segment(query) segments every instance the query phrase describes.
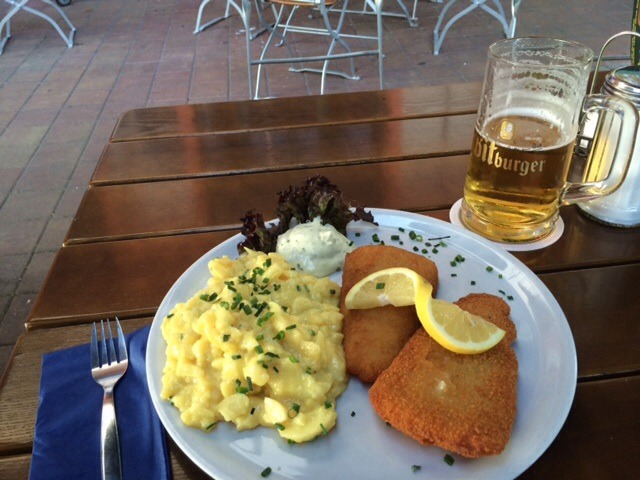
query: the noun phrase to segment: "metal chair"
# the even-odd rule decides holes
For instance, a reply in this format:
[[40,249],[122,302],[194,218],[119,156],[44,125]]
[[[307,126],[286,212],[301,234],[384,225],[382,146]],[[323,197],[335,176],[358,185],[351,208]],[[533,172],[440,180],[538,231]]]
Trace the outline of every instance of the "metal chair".
[[[203,23],[202,19],[205,7],[212,0],[203,0],[200,5],[198,10],[195,28],[193,33],[198,34],[207,28],[216,24],[230,17],[232,7],[238,12],[246,28],[252,29],[249,25],[250,18],[245,18],[244,8],[233,0],[227,0],[225,10],[223,15],[212,19]],[[256,9],[262,9],[266,8],[266,1],[262,0],[255,0],[255,5]],[[249,32],[250,34],[250,39],[254,39],[266,30],[262,28],[254,33]]]
[[[499,21],[503,27],[504,33],[507,38],[513,38],[515,34],[517,19],[517,12],[521,4],[522,0],[510,0],[510,19],[508,20],[500,0],[491,0],[495,6],[487,5],[490,0],[468,0],[470,5],[449,19],[442,29],[442,24],[449,10],[457,0],[449,0],[442,10],[440,14],[434,30],[434,55],[438,55],[441,46],[450,27],[464,16],[477,8],[480,8],[491,15]],[[438,3],[442,3],[442,0],[432,0]]]
[[[397,4],[401,11],[394,11],[382,9],[381,14],[384,17],[388,17],[405,18],[409,24],[410,27],[414,28],[418,27],[418,19],[416,15],[418,0],[414,0],[413,6],[411,12],[402,0],[396,0]],[[371,8],[370,4],[365,0],[362,9],[358,10],[354,9],[349,9],[345,11],[348,13],[365,14],[372,15],[376,15],[375,10]]]
[[[0,21],[0,56],[2,53],[5,45],[11,36],[10,19],[21,10],[35,15],[49,22],[56,30],[66,44],[68,48],[72,48],[74,40],[75,28],[69,19],[59,6],[49,0],[40,0],[44,3],[55,9],[65,22],[70,30],[68,35],[64,32],[59,24],[51,17],[45,13],[32,8],[27,5],[30,0],[3,0],[12,7]],[[5,31],[4,37],[2,35],[3,28]]]
[[[383,72],[381,0],[365,0],[376,14],[376,35],[347,34],[342,32],[345,18],[348,8],[348,0],[271,0],[274,11],[275,21],[272,25],[265,20],[262,12],[258,10],[258,18],[263,27],[267,29],[270,34],[258,60],[252,59],[250,46],[248,43],[248,55],[250,70],[253,65],[257,65],[255,92],[250,91],[252,98],[260,98],[260,87],[264,65],[273,64],[292,63],[290,71],[297,72],[310,72],[322,74],[320,94],[324,94],[326,75],[337,75],[344,78],[356,80],[360,78],[355,72],[354,58],[364,56],[377,56],[380,89],[384,86]],[[305,56],[295,56],[288,39],[291,33],[298,34],[311,34],[329,37],[329,45],[326,55]],[[322,17],[323,28],[305,26],[293,23],[294,16],[300,8],[317,9]],[[276,39],[280,39],[280,44],[287,48],[289,54],[289,58],[269,58],[268,53]],[[375,48],[358,50],[352,50],[345,39],[356,39],[375,42]],[[349,71],[334,70],[329,68],[329,62],[338,59],[349,59]],[[329,18],[330,9],[342,1],[342,5],[339,11],[338,21],[332,23]],[[322,68],[301,67],[297,68],[295,64],[305,62],[322,62]],[[342,49],[344,53],[334,53],[337,46]],[[250,4],[250,0],[243,0],[244,5]],[[269,93],[267,85],[267,97]]]

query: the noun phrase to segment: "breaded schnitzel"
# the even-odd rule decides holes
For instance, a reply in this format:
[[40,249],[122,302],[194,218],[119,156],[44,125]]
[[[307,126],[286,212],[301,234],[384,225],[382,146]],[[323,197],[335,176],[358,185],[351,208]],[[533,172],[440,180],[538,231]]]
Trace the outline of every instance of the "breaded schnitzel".
[[373,382],[383,370],[388,367],[420,324],[414,306],[400,307],[389,306],[360,310],[347,310],[344,305],[344,299],[348,291],[360,280],[370,274],[387,268],[400,267],[411,268],[432,284],[435,292],[438,282],[438,272],[435,263],[421,255],[410,252],[397,247],[383,245],[361,246],[346,256],[341,288],[340,309],[344,317],[343,326],[345,358],[348,371],[365,382]]
[[472,458],[502,453],[509,439],[516,415],[518,362],[511,344],[516,338],[515,326],[509,317],[510,308],[501,298],[486,294],[471,294],[456,302],[458,306],[495,324],[507,332],[501,342],[492,349],[477,355],[456,354],[440,346],[421,328],[417,330],[390,366],[378,378],[369,391],[370,400],[377,414],[396,429],[426,445],[435,445],[455,453]]

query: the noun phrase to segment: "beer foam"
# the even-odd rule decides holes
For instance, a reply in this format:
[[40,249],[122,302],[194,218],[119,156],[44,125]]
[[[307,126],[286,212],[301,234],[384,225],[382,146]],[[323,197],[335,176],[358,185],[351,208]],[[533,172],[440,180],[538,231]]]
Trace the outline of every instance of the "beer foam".
[[[487,118],[481,131],[481,136],[489,142],[494,142],[498,145],[517,150],[525,151],[532,150],[533,137],[531,137],[528,145],[521,145],[510,143],[504,140],[512,140],[501,137],[500,132],[504,128],[497,128],[495,133],[491,132],[489,127],[493,124],[501,124],[503,118],[528,118],[536,122],[547,124],[550,126],[549,131],[558,134],[555,141],[539,147],[535,147],[535,151],[545,151],[563,147],[574,141],[575,135],[572,135],[563,128],[564,123],[558,115],[551,111],[540,108],[535,109],[529,108],[514,108],[499,111]],[[544,135],[548,132],[540,132]]]

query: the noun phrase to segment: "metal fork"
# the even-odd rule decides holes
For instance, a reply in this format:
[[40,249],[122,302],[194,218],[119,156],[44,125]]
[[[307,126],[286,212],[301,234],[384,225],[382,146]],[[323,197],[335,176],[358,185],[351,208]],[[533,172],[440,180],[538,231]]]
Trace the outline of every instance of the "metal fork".
[[115,320],[118,338],[117,354],[109,320],[106,321],[109,338],[105,336],[105,321],[101,321],[101,339],[99,347],[95,322],[92,327],[91,349],[91,371],[94,379],[104,390],[101,426],[101,463],[103,480],[114,480],[122,478],[120,451],[113,392],[114,387],[128,368],[128,357],[124,335],[117,317]]

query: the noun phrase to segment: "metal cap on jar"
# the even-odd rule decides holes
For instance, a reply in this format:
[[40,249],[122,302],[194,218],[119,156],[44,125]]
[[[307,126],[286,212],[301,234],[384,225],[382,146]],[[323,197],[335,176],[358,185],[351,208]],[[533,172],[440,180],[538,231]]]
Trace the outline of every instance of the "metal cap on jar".
[[634,104],[638,108],[640,108],[640,67],[632,65],[615,69],[606,76],[602,89],[602,93],[622,97]]

